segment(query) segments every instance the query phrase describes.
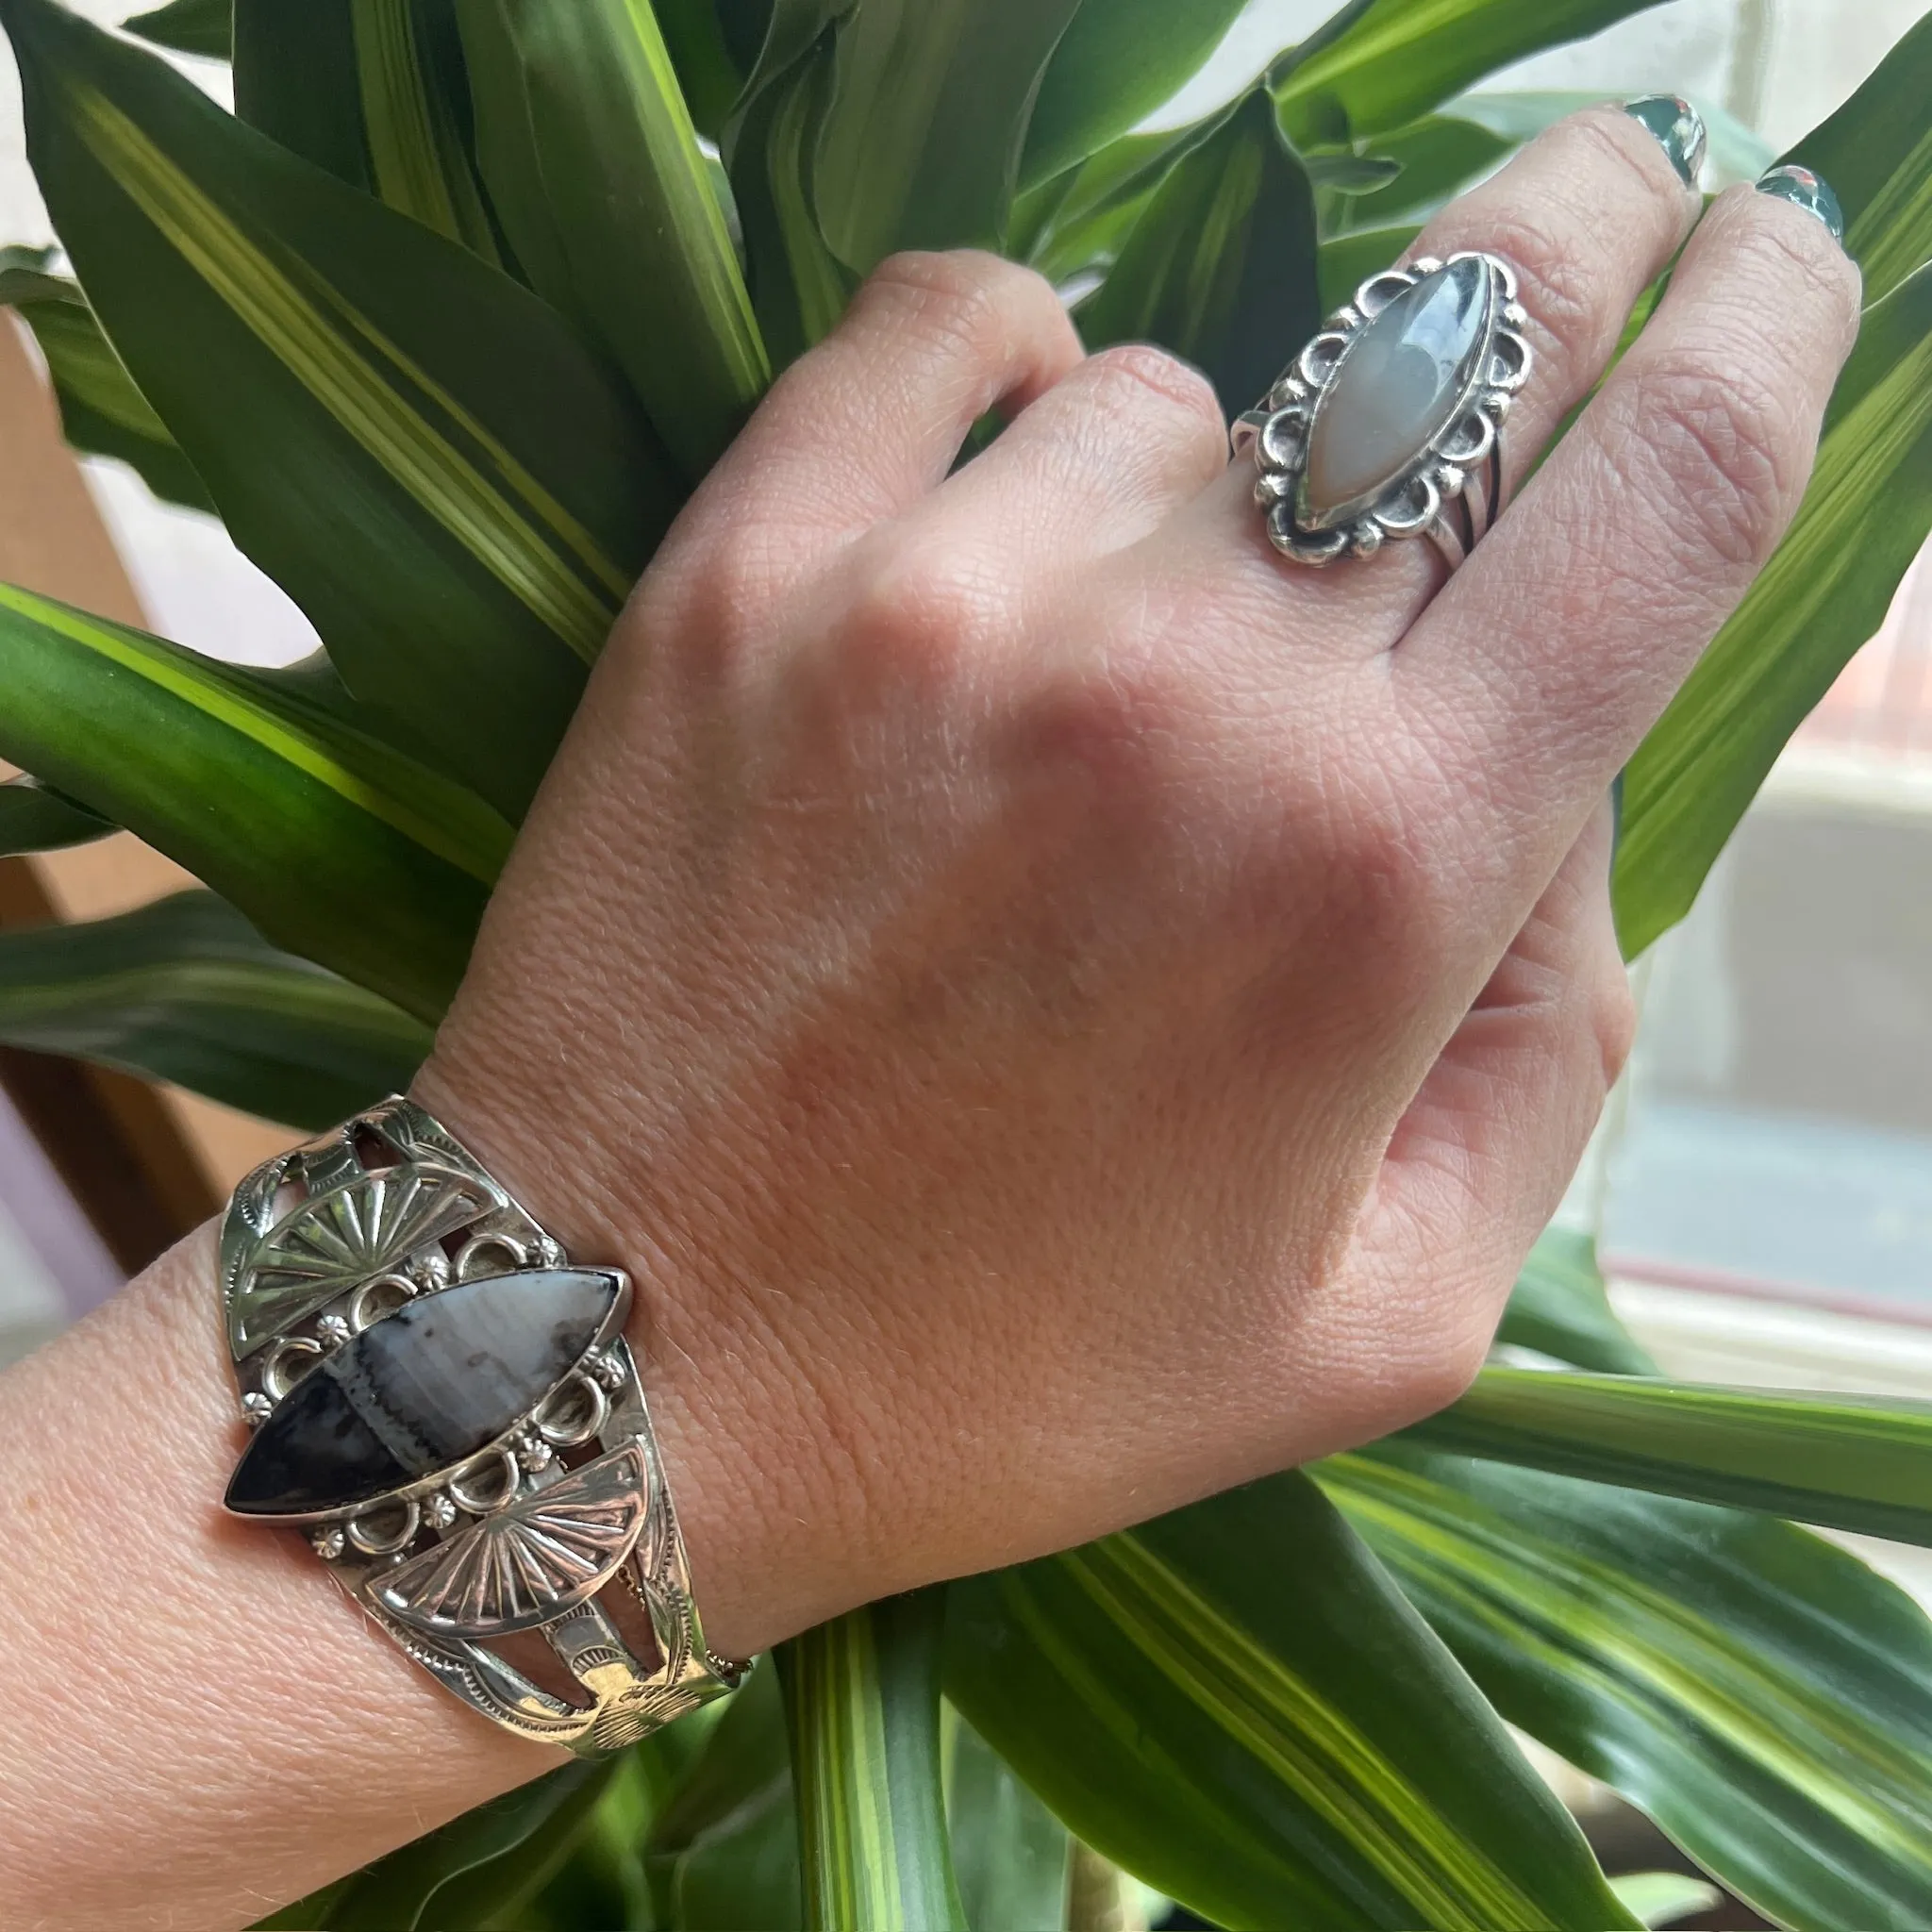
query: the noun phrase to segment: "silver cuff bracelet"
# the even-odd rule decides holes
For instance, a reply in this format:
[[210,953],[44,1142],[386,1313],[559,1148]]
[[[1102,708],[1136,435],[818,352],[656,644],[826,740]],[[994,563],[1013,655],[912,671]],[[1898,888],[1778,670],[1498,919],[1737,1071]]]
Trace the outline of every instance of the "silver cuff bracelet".
[[[572,1267],[558,1245],[424,1108],[393,1097],[321,1139],[261,1165],[238,1187],[222,1226],[219,1284],[225,1332],[252,1436],[229,1481],[225,1507],[252,1522],[301,1526],[339,1583],[409,1657],[472,1707],[511,1731],[592,1756],[618,1749],[737,1685],[744,1671],[705,1648],[683,1549],[635,1361],[623,1335],[632,1287],[619,1270]],[[523,1637],[519,1669],[489,1647]]]

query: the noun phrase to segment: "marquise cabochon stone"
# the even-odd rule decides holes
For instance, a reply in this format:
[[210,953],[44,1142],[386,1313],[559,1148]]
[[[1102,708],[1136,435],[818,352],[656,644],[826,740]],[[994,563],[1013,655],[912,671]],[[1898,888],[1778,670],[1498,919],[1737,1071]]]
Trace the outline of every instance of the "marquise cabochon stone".
[[1393,297],[1356,336],[1320,403],[1311,430],[1301,508],[1304,521],[1316,526],[1387,489],[1432,441],[1452,425],[1474,383],[1491,335],[1491,280],[1488,264],[1474,257],[1449,262]]
[[309,1372],[263,1423],[236,1467],[225,1502],[231,1512],[257,1517],[299,1516],[352,1507],[451,1467],[478,1453],[535,1407],[589,1351],[622,1291],[622,1277],[603,1271],[564,1269],[483,1277],[421,1297],[367,1328]]

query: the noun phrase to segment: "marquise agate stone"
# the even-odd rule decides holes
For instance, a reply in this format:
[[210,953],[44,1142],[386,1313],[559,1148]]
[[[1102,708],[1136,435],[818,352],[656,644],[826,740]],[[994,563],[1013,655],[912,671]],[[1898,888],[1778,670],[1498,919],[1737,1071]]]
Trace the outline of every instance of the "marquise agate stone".
[[1303,523],[1317,527],[1365,508],[1390,487],[1460,414],[1475,384],[1491,337],[1492,280],[1488,262],[1472,256],[1447,263],[1394,296],[1356,336],[1321,399],[1311,429],[1300,508]]
[[541,1402],[590,1349],[622,1292],[622,1278],[606,1271],[565,1269],[480,1277],[414,1300],[355,1337],[306,1375],[264,1421],[237,1465],[225,1500],[229,1510],[247,1516],[303,1516],[356,1506],[461,1462],[487,1447]]

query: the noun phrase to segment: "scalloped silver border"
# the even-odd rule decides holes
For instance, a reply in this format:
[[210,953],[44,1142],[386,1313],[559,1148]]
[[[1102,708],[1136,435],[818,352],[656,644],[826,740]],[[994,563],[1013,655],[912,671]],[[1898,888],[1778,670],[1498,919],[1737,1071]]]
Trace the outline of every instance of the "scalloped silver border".
[[[1440,525],[1444,505],[1460,497],[1496,457],[1505,419],[1533,370],[1533,352],[1522,330],[1530,319],[1519,301],[1517,274],[1501,257],[1465,250],[1445,259],[1428,257],[1370,277],[1293,359],[1258,407],[1238,419],[1232,433],[1234,454],[1250,454],[1257,471],[1255,500],[1266,512],[1269,540],[1280,553],[1300,563],[1322,568],[1346,556],[1372,557],[1387,540],[1429,534]],[[1480,259],[1491,276],[1490,337],[1474,378],[1443,431],[1423,447],[1394,480],[1372,496],[1345,506],[1322,526],[1302,523],[1297,509],[1317,411],[1360,333],[1398,294],[1457,260]],[[1485,522],[1493,520],[1498,503],[1483,504]],[[1469,543],[1481,533],[1471,510]]]

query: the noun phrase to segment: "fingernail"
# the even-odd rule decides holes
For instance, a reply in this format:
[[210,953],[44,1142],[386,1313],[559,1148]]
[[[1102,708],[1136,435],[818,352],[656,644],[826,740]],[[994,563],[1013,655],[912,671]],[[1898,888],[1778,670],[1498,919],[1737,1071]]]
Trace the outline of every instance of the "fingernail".
[[1780,198],[1801,207],[1820,220],[1840,244],[1844,237],[1844,220],[1839,200],[1827,183],[1811,170],[1797,164],[1784,164],[1770,170],[1757,184],[1758,192]]
[[1652,94],[1626,101],[1624,110],[1646,128],[1660,144],[1682,180],[1689,187],[1695,187],[1705,159],[1707,142],[1707,130],[1701,116],[1688,101],[1674,94]]

